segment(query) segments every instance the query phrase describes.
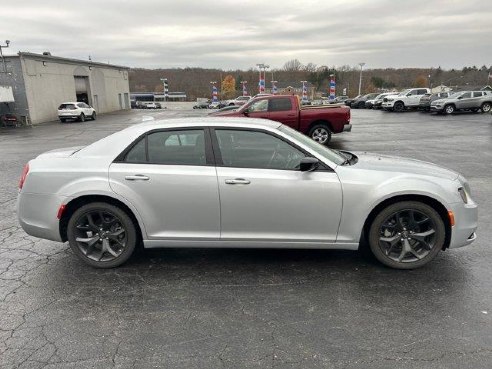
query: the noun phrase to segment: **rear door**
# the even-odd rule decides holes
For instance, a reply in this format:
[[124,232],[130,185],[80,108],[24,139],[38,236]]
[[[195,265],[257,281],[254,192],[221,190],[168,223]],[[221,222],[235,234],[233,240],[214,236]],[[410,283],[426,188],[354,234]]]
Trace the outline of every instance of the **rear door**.
[[111,165],[109,172],[110,185],[116,193],[130,201],[137,210],[143,220],[149,239],[190,239],[211,240],[220,238],[220,217],[219,198],[216,172],[213,160],[209,131],[201,127],[186,129],[170,129],[153,131],[138,140]]
[[293,106],[291,97],[276,97],[269,99],[269,104],[268,108],[269,114],[269,119],[282,123],[290,127],[294,128],[298,128],[299,113],[296,107]]

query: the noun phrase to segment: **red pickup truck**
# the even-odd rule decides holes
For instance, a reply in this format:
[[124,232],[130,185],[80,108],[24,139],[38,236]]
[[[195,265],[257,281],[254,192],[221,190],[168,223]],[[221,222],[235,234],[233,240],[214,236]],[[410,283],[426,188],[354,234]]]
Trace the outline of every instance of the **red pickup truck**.
[[352,126],[350,123],[350,108],[343,105],[301,106],[298,96],[288,95],[271,95],[269,96],[262,96],[251,100],[238,109],[212,113],[213,116],[244,117],[269,119],[280,122],[305,134],[321,144],[328,144],[332,134],[340,133],[346,131],[351,131]]

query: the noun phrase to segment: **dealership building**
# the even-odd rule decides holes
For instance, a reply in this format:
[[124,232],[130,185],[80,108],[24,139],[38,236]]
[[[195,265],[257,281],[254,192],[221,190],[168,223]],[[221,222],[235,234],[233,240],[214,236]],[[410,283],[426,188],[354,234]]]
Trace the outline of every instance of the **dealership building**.
[[25,52],[20,52],[16,55],[6,56],[0,62],[0,114],[15,114],[19,119],[27,124],[35,124],[58,119],[57,114],[57,108],[61,103],[77,101],[84,102],[94,107],[97,113],[107,113],[130,108],[130,100],[128,74],[128,67],[95,62],[88,60],[79,60],[54,56],[49,53],[37,54]]

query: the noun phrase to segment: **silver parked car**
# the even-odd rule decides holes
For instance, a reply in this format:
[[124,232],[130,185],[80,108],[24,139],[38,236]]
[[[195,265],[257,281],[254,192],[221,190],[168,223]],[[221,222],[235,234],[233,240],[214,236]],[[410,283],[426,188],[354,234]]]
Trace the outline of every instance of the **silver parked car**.
[[430,109],[431,111],[436,112],[450,114],[460,110],[468,110],[473,112],[477,112],[480,110],[485,113],[491,112],[492,108],[492,93],[485,91],[461,91],[453,94],[446,98],[435,100],[431,102]]
[[244,247],[315,248],[356,250],[367,243],[377,259],[391,267],[405,269],[420,267],[432,260],[440,250],[467,245],[474,241],[477,224],[477,206],[471,197],[468,182],[458,173],[425,162],[382,155],[331,150],[287,126],[267,120],[222,117],[173,120],[142,123],[113,134],[88,146],[49,151],[30,161],[25,167],[19,184],[18,215],[21,226],[29,235],[61,242],[68,241],[75,254],[91,266],[105,268],[118,266],[127,260],[142,240],[144,247]]

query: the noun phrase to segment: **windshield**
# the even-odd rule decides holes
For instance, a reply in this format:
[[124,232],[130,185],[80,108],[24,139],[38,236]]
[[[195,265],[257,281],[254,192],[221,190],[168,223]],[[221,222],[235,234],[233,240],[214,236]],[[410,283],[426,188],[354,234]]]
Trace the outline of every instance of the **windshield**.
[[455,93],[451,93],[448,97],[449,98],[456,98],[462,95],[464,93],[462,92],[453,92]]
[[299,132],[287,126],[283,125],[278,129],[285,133],[294,138],[314,151],[318,154],[326,158],[335,164],[339,165],[343,164],[346,160],[342,155],[331,149],[325,146],[318,143],[310,138]]
[[407,94],[410,90],[411,89],[406,89],[408,90],[404,90],[399,93],[399,96],[402,96]]

